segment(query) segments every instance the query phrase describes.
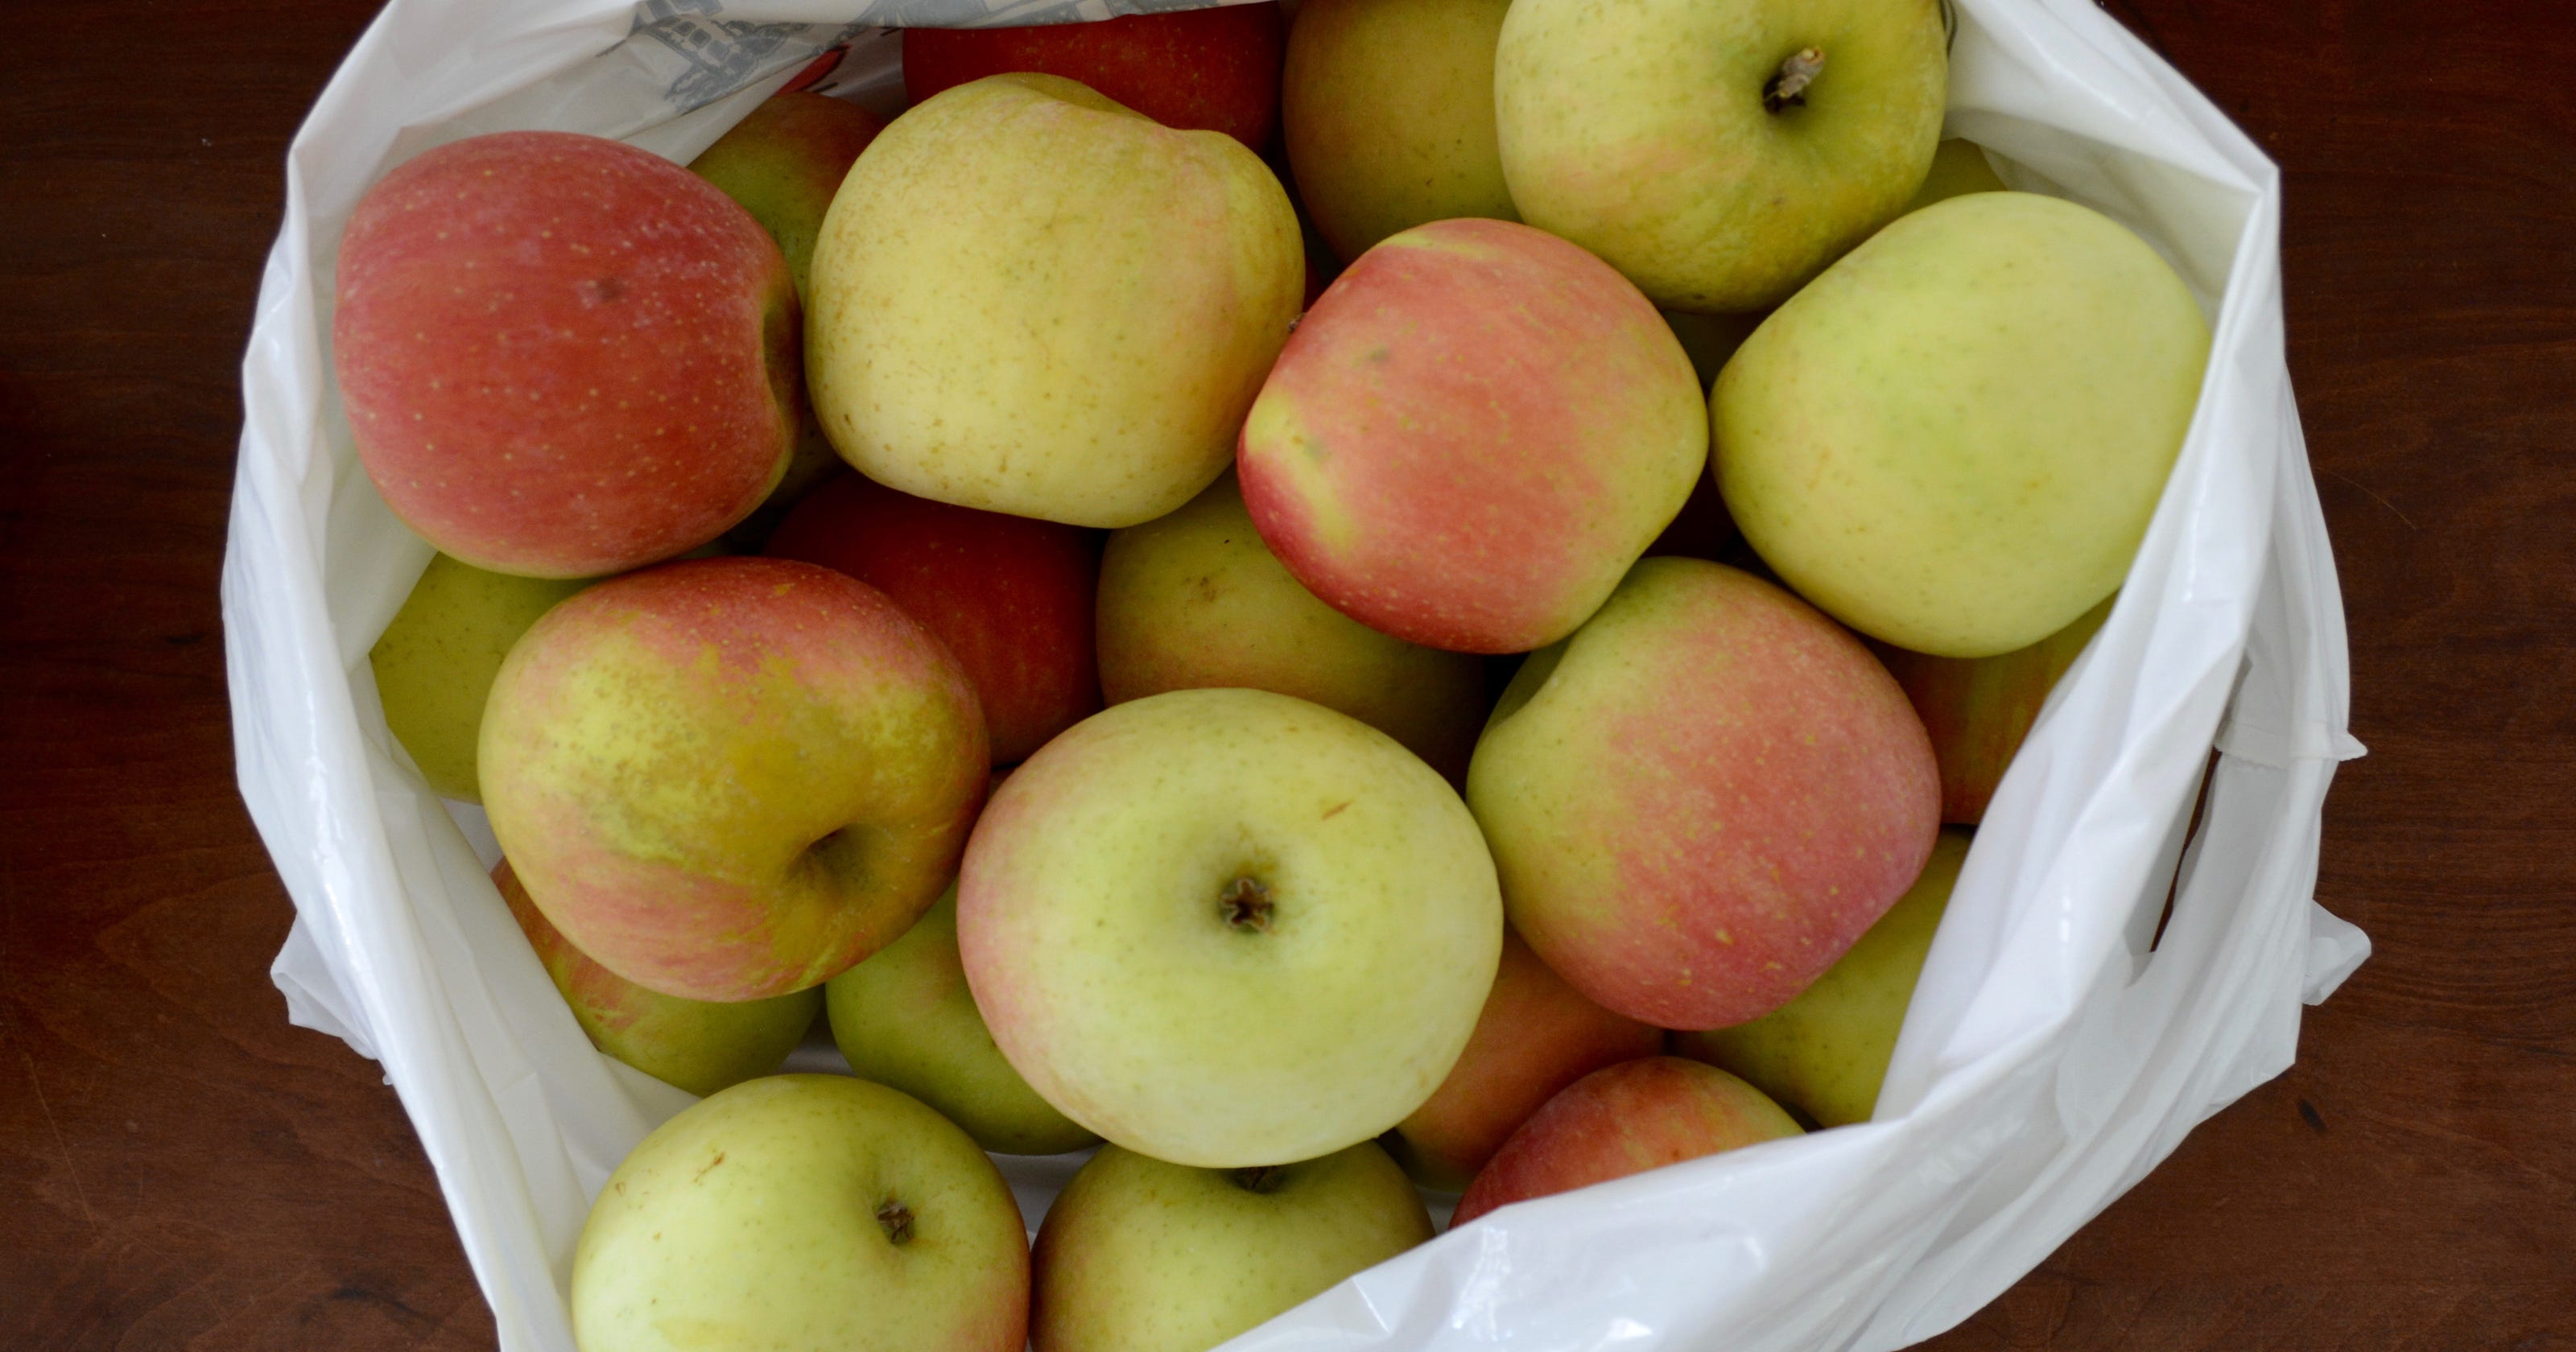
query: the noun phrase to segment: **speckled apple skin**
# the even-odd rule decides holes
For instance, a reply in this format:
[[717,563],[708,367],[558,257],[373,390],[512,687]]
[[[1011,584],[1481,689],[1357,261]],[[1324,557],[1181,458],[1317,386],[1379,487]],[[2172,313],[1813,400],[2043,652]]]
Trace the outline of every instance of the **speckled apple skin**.
[[[971,990],[1004,1054],[1044,1099],[1106,1139],[1164,1160],[1203,1167],[1253,1166],[1306,1160],[1379,1135],[1426,1100],[1466,1045],[1498,963],[1503,917],[1483,839],[1453,788],[1385,734],[1322,706],[1260,690],[1180,690],[1111,707],[1057,738],[1005,780],[974,830],[959,883],[959,944]],[[1221,899],[1239,878],[1260,882],[1273,903],[1266,931],[1229,925]]]
[[1567,1191],[1728,1150],[1801,1134],[1797,1122],[1762,1092],[1726,1071],[1676,1057],[1655,1057],[1616,1065],[1586,1076],[1550,1100],[1509,1139],[1463,1194],[1451,1221],[1453,1230],[1510,1203]]
[[1302,584],[1333,607],[1377,630],[1426,646],[1481,653],[1524,652],[1561,638],[1589,616],[1682,506],[1707,459],[1706,411],[1685,350],[1649,302],[1600,260],[1543,232],[1509,222],[1458,218],[1400,232],[1361,257],[1316,302],[1282,352],[1245,425],[1237,460],[1244,500],[1265,541]]
[[334,368],[363,466],[395,514],[441,550],[482,568],[528,576],[581,577],[615,573],[678,555],[715,538],[758,505],[786,469],[799,419],[798,308],[784,257],[757,220],[713,186],[660,157],[602,138],[559,132],[503,132],[448,144],[404,162],[362,198],[341,240],[333,332]]
[[983,720],[964,672],[934,637],[876,590],[829,569],[787,560],[732,558],[675,563],[602,583],[549,612],[510,653],[488,703],[479,751],[485,804],[496,836],[537,906],[577,947],[622,976],[663,993],[707,1000],[754,1000],[816,985],[892,941],[936,899],[953,872],[988,776]]
[[[569,1298],[575,1342],[585,1352],[701,1352],[710,1348],[836,1349],[842,1352],[1024,1352],[1030,1260],[1023,1220],[1009,1186],[991,1160],[958,1128],[900,1091],[841,1075],[784,1075],[754,1080],[717,1094],[671,1118],[636,1147],[612,1174],[594,1204],[574,1252]],[[908,1230],[899,1241],[878,1215],[891,1203],[901,1205]]]
[[1784,590],[1722,564],[1658,557],[1641,563],[1596,617],[1562,646],[1532,656],[1507,688],[1472,761],[1467,795],[1492,846],[1513,926],[1554,971],[1605,1008],[1666,1028],[1710,1028],[1751,1019],[1785,1004],[1845,951],[1916,878],[1938,830],[1938,775],[1926,732],[1895,682],[1858,641]]

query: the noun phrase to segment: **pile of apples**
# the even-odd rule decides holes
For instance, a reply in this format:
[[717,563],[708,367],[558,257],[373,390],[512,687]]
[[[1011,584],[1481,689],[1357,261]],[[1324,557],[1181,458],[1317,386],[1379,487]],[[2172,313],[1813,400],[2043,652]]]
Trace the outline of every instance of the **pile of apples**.
[[[1977,146],[1941,140],[1947,41],[1936,1],[1305,0],[1292,25],[1269,2],[1046,29],[909,33],[908,110],[890,122],[810,92],[772,98],[686,169],[602,138],[528,131],[453,142],[396,167],[357,208],[340,250],[334,360],[362,462],[392,510],[441,551],[371,655],[389,726],[435,789],[483,804],[506,857],[494,878],[579,1021],[603,1051],[704,1098],[638,1145],[595,1202],[571,1276],[575,1333],[587,1352],[706,1346],[1195,1352],[1433,1235],[1421,1189],[1460,1193],[1454,1224],[1516,1201],[1868,1115],[1968,835],[2046,692],[2106,615],[2191,420],[2209,337],[2194,298],[2148,244],[2075,203],[2004,189]],[[991,1152],[1050,1155],[1097,1145],[1030,1242]],[[773,1074],[822,1013],[857,1077]]]

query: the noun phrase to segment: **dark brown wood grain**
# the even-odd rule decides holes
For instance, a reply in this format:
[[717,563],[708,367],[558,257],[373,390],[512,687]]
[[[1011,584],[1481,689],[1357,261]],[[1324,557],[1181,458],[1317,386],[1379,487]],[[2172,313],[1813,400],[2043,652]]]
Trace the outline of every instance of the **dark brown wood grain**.
[[[2559,0],[2290,4],[2249,0],[2118,0],[2112,11],[2216,98],[2284,167],[2290,356],[2351,616],[2355,731],[2373,755],[2346,768],[2329,803],[2320,898],[2373,934],[2378,956],[2306,1024],[2298,1066],[2197,1130],[2175,1156],[1992,1307],[1931,1345],[1943,1349],[2576,1349],[2576,482],[2576,15]],[[376,1066],[290,1025],[266,974],[290,909],[234,792],[215,587],[240,411],[235,376],[261,262],[279,217],[283,144],[371,10],[367,2],[123,1],[14,10],[0,43],[0,737],[0,1304],[0,1344],[15,1349],[488,1347],[493,1331],[417,1142]]]

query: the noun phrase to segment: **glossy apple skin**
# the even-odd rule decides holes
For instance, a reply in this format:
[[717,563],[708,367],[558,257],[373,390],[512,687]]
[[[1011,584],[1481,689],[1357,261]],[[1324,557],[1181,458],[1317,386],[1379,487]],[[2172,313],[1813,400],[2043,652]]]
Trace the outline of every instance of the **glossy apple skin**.
[[493,872],[494,883],[583,1031],[600,1051],[676,1087],[703,1096],[774,1071],[799,1044],[823,1006],[822,992],[815,988],[757,1001],[724,1003],[690,1000],[661,994],[624,979],[580,952],[539,912],[505,859]]
[[782,521],[766,548],[768,555],[829,566],[879,589],[942,640],[972,679],[985,715],[995,764],[1014,764],[1102,705],[1094,649],[1094,594],[1101,552],[1096,534],[1079,528],[945,504],[904,494],[855,474],[841,474],[816,489]]
[[1866,1121],[1872,1116],[1912,995],[1969,847],[1968,831],[1944,829],[1921,876],[1899,901],[1825,974],[1780,1010],[1740,1026],[1674,1035],[1673,1053],[1727,1069],[1826,1127]]
[[486,698],[511,646],[554,605],[589,585],[588,579],[537,579],[494,573],[441,554],[435,554],[392,621],[370,650],[369,659],[388,726],[435,792],[445,798],[481,802],[476,750]]
[[1987,658],[1959,659],[1935,657],[1884,645],[1873,647],[1907,694],[1930,735],[1941,775],[1943,821],[1962,825],[1978,825],[2001,779],[2056,685],[2109,616],[2118,596],[2114,593],[2066,628],[2028,647]]
[[1549,970],[1518,936],[1507,929],[1500,967],[1467,1048],[1430,1099],[1398,1125],[1388,1147],[1416,1183],[1446,1192],[1463,1189],[1517,1128],[1559,1091],[1591,1072],[1619,1062],[1655,1055],[1663,1048],[1664,1031],[1600,1008]]
[[783,256],[758,221],[713,186],[660,157],[603,138],[556,132],[503,132],[463,140],[422,153],[384,176],[359,203],[341,240],[333,334],[335,371],[363,466],[397,516],[444,552],[493,571],[561,578],[606,575],[669,558],[712,540],[752,511],[785,472],[800,415],[797,301]]
[[906,28],[901,38],[905,93],[912,104],[976,79],[1011,72],[1041,72],[1082,82],[1102,95],[1172,128],[1222,131],[1257,153],[1264,148],[1277,124],[1286,29],[1277,2],[1263,2],[1119,17],[1100,21],[973,29]]
[[584,1352],[697,1352],[709,1348],[847,1349],[851,1352],[1024,1352],[1030,1272],[1026,1234],[1014,1196],[996,1166],[963,1132],[917,1101],[882,1085],[838,1075],[784,1075],[754,1080],[719,1093],[676,1115],[644,1139],[615,1170],[595,1201],[574,1253],[569,1294],[575,1343]]
[[1047,1214],[1033,1254],[1032,1346],[1035,1352],[1203,1352],[1432,1237],[1424,1202],[1379,1147],[1364,1141],[1323,1158],[1257,1170],[1209,1170],[1164,1163],[1113,1145],[1105,1147],[1077,1173]]
[[1785,1110],[1743,1080],[1710,1066],[1677,1057],[1656,1057],[1617,1064],[1584,1077],[1550,1100],[1508,1140],[1462,1196],[1451,1221],[1453,1230],[1510,1203],[1567,1191],[1728,1150],[1803,1133]]
[[1515,675],[1491,718],[1470,770],[1467,795],[1492,846],[1513,926],[1554,971],[1602,1006],[1663,1028],[1709,1028],[1741,1022],[1779,1008],[1831,965],[1918,876],[1938,828],[1938,776],[1927,735],[1894,681],[1859,642],[1789,593],[1730,567],[1688,558],[1644,560],[1599,614],[1563,646],[1533,655]]
[[1525,651],[1559,639],[1587,618],[1680,509],[1707,460],[1706,411],[1684,349],[1648,301],[1601,261],[1545,233],[1504,221],[1458,218],[1397,233],[1352,264],[1308,313],[1280,355],[1244,427],[1238,459],[1243,496],[1266,543],[1309,591],[1369,627],[1424,645],[1480,654]]
[[1385,734],[1329,709],[1268,691],[1180,690],[1113,706],[1053,741],[1003,783],[973,833],[959,885],[959,943],[974,998],[1007,1059],[1049,1103],[1110,1141],[1173,1163],[1222,1168],[1290,1163],[1375,1138],[1427,1100],[1468,1042],[1497,964],[1503,922],[1484,841],[1451,786]]
[[486,807],[495,835],[539,909],[579,948],[625,978],[665,993],[712,1001],[761,999],[818,984],[895,939],[933,902],[951,877],[989,773],[983,722],[968,678],[936,638],[874,589],[829,569],[787,560],[731,558],[674,563],[597,585],[547,614],[510,653],[488,703],[479,750]]
[[1103,556],[1097,616],[1100,679],[1105,698],[1117,703],[1177,689],[1243,687],[1268,690],[1320,703],[1385,731],[1454,782],[1461,783],[1486,707],[1480,659],[1406,642],[1360,624],[1317,599],[1272,555],[1254,527],[1233,475],[1228,473],[1177,512],[1112,534]]

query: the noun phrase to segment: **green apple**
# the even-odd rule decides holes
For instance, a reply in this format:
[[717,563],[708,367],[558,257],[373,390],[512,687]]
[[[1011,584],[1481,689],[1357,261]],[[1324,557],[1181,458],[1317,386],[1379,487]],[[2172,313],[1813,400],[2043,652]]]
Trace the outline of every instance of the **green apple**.
[[1965,139],[1951,138],[1939,142],[1931,167],[1920,188],[1904,210],[1911,212],[1954,197],[1973,193],[2007,191],[2007,186],[1995,172],[1982,147]]
[[1870,1119],[1914,989],[1970,844],[1969,832],[1953,828],[1943,830],[1919,879],[1855,945],[1807,990],[1774,1013],[1734,1027],[1675,1035],[1675,1053],[1733,1072],[1775,1098],[1805,1110],[1819,1125],[1831,1127]]
[[1939,137],[1947,91],[1946,35],[1938,0],[1635,0],[1615,6],[1592,0],[1514,0],[1496,53],[1495,98],[1501,164],[1522,219],[1596,252],[1669,309],[1743,311],[1774,305],[1900,212],[1924,179]]
[[1034,1246],[1031,1327],[1033,1352],[1203,1352],[1432,1237],[1426,1207],[1401,1170],[1374,1144],[1362,1142],[1321,1158],[1286,1165],[1230,1170],[1191,1169],[1107,1145],[1077,1174],[1050,1210]]
[[1405,642],[1351,619],[1308,592],[1267,547],[1252,523],[1234,475],[1228,473],[1177,512],[1112,534],[1102,558],[1098,596],[1098,658],[1103,694],[1111,704],[1185,688],[1250,687],[1296,696],[1340,711],[1384,731],[1452,779],[1462,777],[1484,715],[1483,675],[1479,658]]
[[1024,1352],[1029,1264],[1023,1219],[1004,1177],[963,1131],[894,1089],[842,1076],[791,1075],[753,1080],[705,1099],[656,1128],[615,1170],[595,1201],[574,1253],[569,1296],[575,1341],[582,1352],[696,1352],[717,1347],[797,1352]]
[[2116,592],[2065,628],[2032,645],[1992,657],[1965,659],[1935,657],[1882,645],[1876,650],[1926,725],[1941,774],[1943,821],[1967,825],[1979,824],[1998,785],[2052,691],[2108,617],[2116,600]]
[[554,605],[591,584],[587,579],[560,580],[522,577],[483,570],[442,553],[434,555],[399,611],[368,653],[389,728],[438,795],[480,803],[477,744],[486,698],[512,645]]
[[1901,648],[1946,657],[1983,657],[2027,646],[2067,626],[2117,588],[2147,527],[2193,414],[2209,347],[2209,329],[2188,288],[2156,252],[2128,229],[2079,204],[2023,192],[1983,192],[1950,199],[1903,217],[1846,257],[1769,317],[1727,364],[1712,397],[1717,479],[1742,535],[1787,584],[1842,622]]
[[1503,178],[1494,122],[1494,49],[1510,0],[1311,0],[1300,8],[1289,37],[1282,87],[1282,129],[1301,198],[1323,237],[1341,259],[1350,261],[1385,237],[1424,223],[1463,216],[1519,220]]
[[599,1051],[676,1087],[703,1096],[774,1071],[800,1043],[824,1003],[818,988],[748,1002],[709,1002],[664,995],[628,981],[580,952],[539,912],[505,859],[492,873],[496,887],[585,1034]]
[[1100,528],[1133,525],[1179,508],[1225,468],[1247,411],[1301,306],[1304,254],[1295,212],[1269,167],[1230,135],[1165,128],[1065,78],[1006,73],[952,88],[911,109],[868,148],[836,195],[815,248],[805,359],[814,407],[839,454],[872,479],[915,495],[980,509]]
[[914,1095],[962,1127],[985,1149],[1007,1154],[1054,1154],[1085,1148],[1099,1139],[1042,1100],[1002,1056],[974,1003],[958,953],[955,892],[952,887],[901,939],[826,983],[825,994],[833,1036],[856,1074]]
[[1491,860],[1475,821],[1447,782],[1385,734],[1319,705],[1262,690],[1181,690],[1113,706],[1056,738],[1015,772],[993,797],[970,842],[959,887],[959,945],[976,1002],[1008,1059],[1049,1102],[1110,1141],[1173,1163],[1229,1168],[1307,1160],[1377,1136],[1426,1100],[1465,1048],[1498,966],[1503,918]]

